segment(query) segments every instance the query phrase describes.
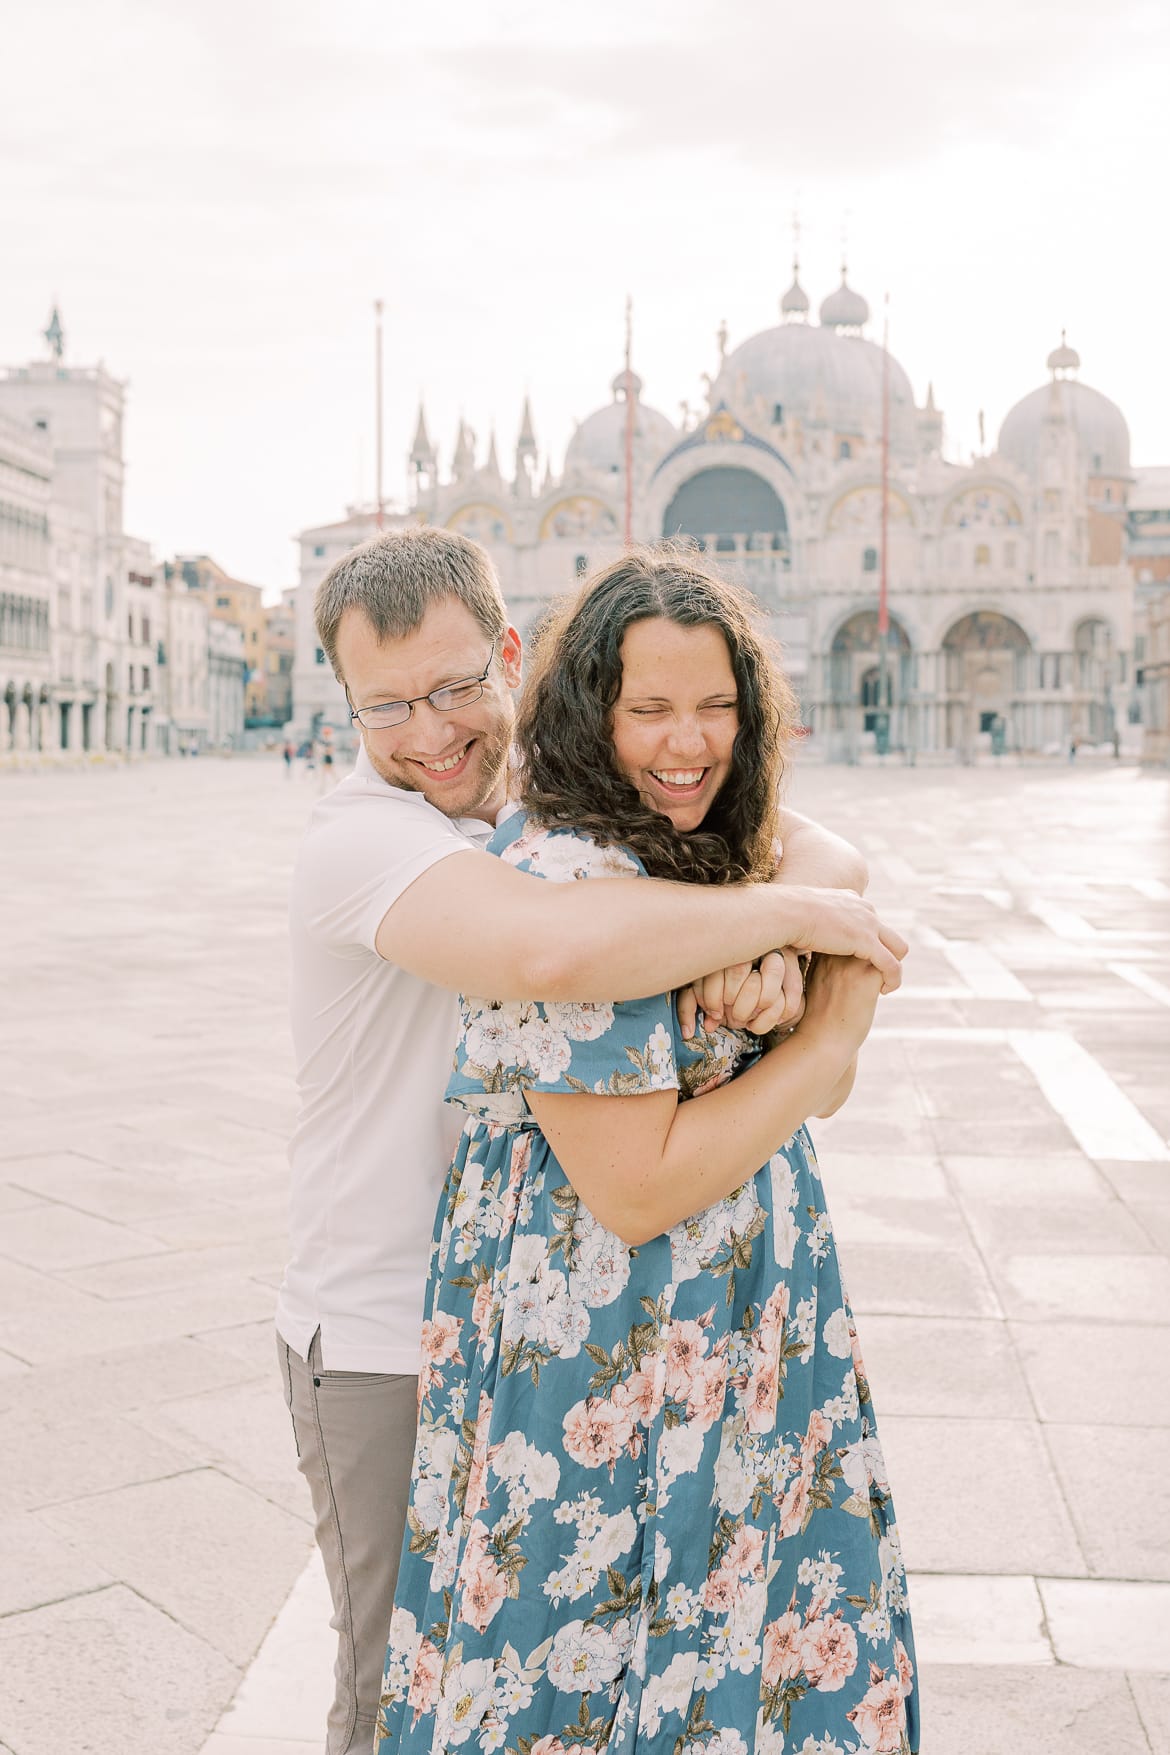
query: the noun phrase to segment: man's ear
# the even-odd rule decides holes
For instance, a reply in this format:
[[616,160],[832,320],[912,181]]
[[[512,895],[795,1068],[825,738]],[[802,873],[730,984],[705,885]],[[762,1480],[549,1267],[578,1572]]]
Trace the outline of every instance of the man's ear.
[[520,686],[522,670],[523,649],[520,635],[514,627],[509,624],[503,635],[501,645],[501,661],[506,682],[509,689],[514,690]]

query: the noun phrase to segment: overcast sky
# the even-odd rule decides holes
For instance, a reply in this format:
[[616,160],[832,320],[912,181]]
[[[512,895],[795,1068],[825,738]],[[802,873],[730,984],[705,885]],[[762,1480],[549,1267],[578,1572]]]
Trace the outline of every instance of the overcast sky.
[[151,0],[0,0],[7,72],[0,116],[0,363],[38,357],[51,304],[60,303],[70,364],[104,363],[129,383],[127,522],[162,554],[199,550],[273,592],[296,579],[295,533],[374,495],[372,300],[386,300],[386,489],[400,497],[420,391],[445,465],[461,414],[510,461],[524,392],[531,394],[538,440],[558,468],[574,422],[605,401],[622,356],[625,292],[635,299],[635,358],[647,399],[677,421],[681,399],[697,405],[724,317],[734,344],[778,320],[777,300],[790,279],[793,209],[802,215],[802,279],[815,305],[838,281],[844,233],[851,281],[878,312],[889,289],[892,346],[922,400],[929,380],[948,421],[950,455],[970,454],[983,408],[990,442],[1010,404],[1037,384],[1063,327],[1083,358],[1082,377],[1122,405],[1138,464],[1170,463],[1170,105],[1170,6],[1154,0],[982,0],[978,8],[920,0],[842,0],[817,9],[776,0],[590,0],[589,6],[453,0],[427,10],[386,0]]

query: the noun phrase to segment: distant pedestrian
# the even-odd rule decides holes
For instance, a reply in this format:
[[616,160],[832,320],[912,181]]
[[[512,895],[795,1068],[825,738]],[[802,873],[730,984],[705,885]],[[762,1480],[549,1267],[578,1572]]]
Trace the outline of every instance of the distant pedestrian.
[[285,740],[282,755],[286,780],[292,777],[295,750],[291,740]]
[[1070,764],[1074,762],[1076,758],[1078,750],[1078,740],[1076,736],[1073,736],[1070,741],[1068,752],[1068,759]]

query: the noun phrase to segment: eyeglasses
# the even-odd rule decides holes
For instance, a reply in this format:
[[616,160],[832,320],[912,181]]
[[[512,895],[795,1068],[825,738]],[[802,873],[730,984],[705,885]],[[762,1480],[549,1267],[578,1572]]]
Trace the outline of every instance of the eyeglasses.
[[351,720],[360,723],[365,729],[374,730],[386,729],[406,723],[412,715],[414,706],[425,700],[437,712],[450,712],[469,705],[480,698],[484,693],[486,681],[496,656],[496,642],[493,641],[488,660],[482,673],[478,676],[457,681],[420,697],[377,704],[351,711]]

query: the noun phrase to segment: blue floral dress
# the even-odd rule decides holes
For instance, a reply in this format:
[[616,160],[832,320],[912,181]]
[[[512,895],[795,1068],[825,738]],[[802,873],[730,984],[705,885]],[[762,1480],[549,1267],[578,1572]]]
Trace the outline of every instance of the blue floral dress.
[[[632,1094],[674,1088],[686,1100],[732,1077],[760,1052],[752,1038],[724,1028],[681,1039],[670,993],[631,1004],[542,1004],[466,999],[448,1098],[470,1112],[439,1208],[424,1321],[419,1421],[408,1521],[381,1700],[378,1753],[461,1750],[521,1755],[753,1755],[904,1755],[919,1748],[917,1695],[905,1576],[881,1450],[811,1143],[803,1128],[736,1192],[640,1248],[627,1248],[581,1204],[525,1105],[523,1090]],[[642,872],[633,857],[569,830],[536,831],[519,812],[497,829],[492,849],[517,867],[555,881]]]

